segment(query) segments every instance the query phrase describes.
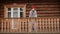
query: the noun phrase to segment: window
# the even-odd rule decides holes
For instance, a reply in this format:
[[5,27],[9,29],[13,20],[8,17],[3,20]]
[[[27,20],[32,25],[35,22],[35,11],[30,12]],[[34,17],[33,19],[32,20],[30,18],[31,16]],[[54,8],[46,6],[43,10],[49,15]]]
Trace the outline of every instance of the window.
[[5,15],[4,16],[8,18],[16,18],[25,17],[26,16],[25,11],[25,7],[27,6],[23,5],[18,5],[14,6],[12,5],[9,5],[5,6],[6,11],[5,9]]
[[[12,17],[13,18],[24,17],[24,9],[22,8],[17,8],[19,7],[15,8],[10,8],[6,9],[9,11],[7,11],[8,13],[7,15],[9,19],[10,18]],[[19,11],[19,9],[20,9],[20,10]]]

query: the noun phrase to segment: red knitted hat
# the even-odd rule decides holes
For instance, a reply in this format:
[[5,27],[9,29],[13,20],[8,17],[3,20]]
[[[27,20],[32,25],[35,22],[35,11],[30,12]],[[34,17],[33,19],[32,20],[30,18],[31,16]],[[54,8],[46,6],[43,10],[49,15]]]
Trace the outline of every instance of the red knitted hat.
[[33,4],[31,7],[32,9],[36,7],[34,6]]

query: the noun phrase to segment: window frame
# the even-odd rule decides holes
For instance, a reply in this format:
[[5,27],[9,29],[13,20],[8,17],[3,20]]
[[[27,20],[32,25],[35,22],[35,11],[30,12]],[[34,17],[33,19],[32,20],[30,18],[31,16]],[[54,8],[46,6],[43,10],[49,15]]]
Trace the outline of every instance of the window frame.
[[[11,8],[20,7],[24,7],[23,17],[26,17],[26,4],[15,4],[17,5],[11,4],[5,4],[4,7],[4,18],[8,18],[7,15],[8,17],[7,13],[6,8]],[[18,16],[17,18],[19,18]]]

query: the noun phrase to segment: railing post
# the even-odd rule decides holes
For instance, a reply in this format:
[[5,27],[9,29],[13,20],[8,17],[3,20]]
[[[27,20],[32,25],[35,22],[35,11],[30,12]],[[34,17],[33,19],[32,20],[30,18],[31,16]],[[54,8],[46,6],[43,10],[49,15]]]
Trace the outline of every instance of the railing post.
[[3,32],[3,19],[0,21],[2,21],[1,24],[2,22],[1,27],[1,32]]
[[[32,32],[60,32],[60,24],[59,26],[60,22],[60,18],[24,18],[18,19],[14,18],[12,19],[4,18],[6,19],[1,19],[0,24],[1,22],[1,32],[20,32],[18,33],[25,32],[29,33]],[[18,29],[11,29],[12,27],[12,21],[13,19],[18,23],[17,26]],[[34,31],[32,31],[32,26],[34,29]],[[34,25],[33,26],[33,24],[34,24]]]

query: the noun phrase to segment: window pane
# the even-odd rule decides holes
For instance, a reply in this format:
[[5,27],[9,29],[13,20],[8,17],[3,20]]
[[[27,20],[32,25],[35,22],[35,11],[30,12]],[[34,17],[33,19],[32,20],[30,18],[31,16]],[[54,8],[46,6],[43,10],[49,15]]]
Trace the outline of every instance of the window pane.
[[13,17],[18,17],[18,13],[17,12],[13,12]]
[[8,11],[11,11],[11,8],[8,8]]
[[8,18],[12,17],[11,16],[11,12],[8,12]]
[[23,12],[23,8],[20,8],[20,12]]
[[20,12],[20,17],[23,17],[23,12]]
[[17,12],[18,10],[18,8],[13,8],[13,12]]

